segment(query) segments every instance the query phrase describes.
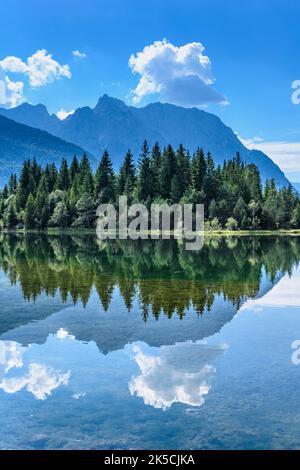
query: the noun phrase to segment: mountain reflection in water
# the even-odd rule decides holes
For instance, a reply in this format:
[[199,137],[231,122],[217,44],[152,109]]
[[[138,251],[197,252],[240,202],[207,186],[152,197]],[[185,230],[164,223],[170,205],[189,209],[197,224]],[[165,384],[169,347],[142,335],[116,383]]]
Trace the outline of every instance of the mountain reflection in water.
[[299,378],[298,369],[289,362],[289,347],[300,324],[297,268],[300,258],[300,237],[206,237],[204,248],[198,253],[185,252],[183,244],[173,241],[115,241],[101,242],[89,235],[2,234],[0,241],[0,430],[0,448],[50,449],[99,448],[264,448],[281,445],[286,439],[295,448],[300,437],[292,425],[293,437],[277,432],[272,419],[282,427],[291,411],[282,396],[292,396]]

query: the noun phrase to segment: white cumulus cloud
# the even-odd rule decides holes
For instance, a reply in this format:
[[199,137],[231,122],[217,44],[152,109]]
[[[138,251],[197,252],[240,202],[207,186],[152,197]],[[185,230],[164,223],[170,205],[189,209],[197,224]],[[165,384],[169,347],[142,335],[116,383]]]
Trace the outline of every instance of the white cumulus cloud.
[[239,138],[245,146],[250,149],[256,149],[261,151],[268,155],[282,170],[288,177],[292,180],[299,178],[300,170],[300,142],[276,141],[265,141],[257,137],[253,137],[255,138],[249,139]]
[[52,82],[57,79],[62,77],[71,78],[71,73],[68,65],[61,65],[56,61],[52,57],[44,48],[35,52],[32,56],[28,57],[26,62],[23,62],[20,58],[13,56],[9,56],[0,61],[0,65],[5,72],[18,73],[24,74],[28,76],[29,82],[32,87],[37,87],[45,85]]
[[152,44],[146,47],[135,55],[131,55],[129,62],[129,66],[133,73],[140,74],[140,80],[136,87],[132,92],[133,96],[133,102],[137,104],[147,95],[155,94],[159,94],[161,100],[167,102],[188,107],[195,106],[202,106],[212,103],[227,104],[226,98],[217,91],[213,86],[215,80],[212,73],[211,61],[208,56],[204,55],[204,46],[199,42],[188,43],[180,47],[175,46],[165,39],[162,41],[156,41]]
[[4,71],[8,72],[19,73],[26,73],[27,71],[27,66],[20,58],[13,56],[9,56],[0,61],[0,64]]
[[58,111],[57,111],[56,115],[60,120],[64,120],[69,116],[73,114],[74,114],[75,110],[76,109],[70,110],[72,111],[67,111],[62,108]]
[[24,83],[21,81],[17,81],[15,82],[9,79],[9,77],[5,76],[4,81],[4,95],[4,99],[2,104],[6,105],[8,107],[13,107],[19,104],[23,101],[24,101]]
[[37,52],[27,59],[29,81],[31,86],[36,87],[48,84],[61,77],[71,78],[71,74],[70,69],[68,65],[61,65],[53,59],[51,54],[47,54],[47,52],[44,48],[43,50],[38,50]]
[[74,57],[81,59],[85,58],[87,57],[86,53],[82,52],[81,52],[78,50],[74,50],[72,53]]
[[20,58],[15,56],[10,56],[6,57],[0,61],[0,104],[9,107],[13,107],[24,101],[24,81],[12,81],[9,74],[19,74],[23,75],[27,78],[29,83],[33,88],[37,87],[44,86],[62,77],[71,78],[71,72],[68,65],[62,65],[52,58],[52,54],[48,53],[45,49],[38,50],[24,61]]

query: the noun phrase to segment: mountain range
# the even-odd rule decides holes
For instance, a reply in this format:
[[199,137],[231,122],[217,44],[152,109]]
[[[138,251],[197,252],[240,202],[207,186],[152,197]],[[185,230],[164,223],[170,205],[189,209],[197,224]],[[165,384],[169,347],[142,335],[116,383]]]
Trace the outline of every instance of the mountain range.
[[[44,162],[54,158],[57,162],[63,155],[70,159],[72,153],[82,154],[85,149],[90,155],[94,167],[106,148],[109,152],[117,170],[129,148],[137,160],[142,144],[146,138],[150,146],[157,142],[162,146],[171,143],[175,148],[181,143],[193,153],[199,145],[205,152],[210,151],[218,164],[222,164],[226,160],[230,159],[239,151],[244,161],[256,164],[260,170],[263,182],[266,178],[274,178],[280,187],[290,184],[281,169],[266,155],[260,151],[247,149],[232,130],[222,122],[220,118],[205,111],[194,108],[184,108],[173,105],[160,103],[153,103],[141,108],[127,106],[122,100],[103,95],[94,108],[86,107],[78,108],[74,113],[63,120],[58,119],[56,115],[50,114],[44,105],[33,105],[25,103],[11,109],[0,109],[0,115],[24,125],[21,127],[15,127],[13,135],[11,134],[14,144],[13,148],[8,149],[8,144],[5,140],[5,129],[9,127],[7,121],[0,121],[0,157],[0,170],[9,167],[11,158],[19,162],[31,155]],[[21,143],[25,132],[25,126],[29,126],[26,135],[31,134],[32,141],[31,145]],[[41,134],[35,134],[32,128],[40,129],[48,133]],[[42,134],[45,139],[40,142]],[[16,153],[13,157],[13,149]],[[44,144],[47,139],[48,145]],[[51,140],[57,138],[62,140]]]
[[[13,120],[0,116],[0,188],[6,184],[9,177],[13,172],[18,173],[24,160],[30,158],[34,158],[43,165],[47,163],[54,163],[59,164],[63,157],[70,161],[74,154],[81,155],[85,152],[83,149],[76,145],[65,141],[44,131],[21,124]],[[93,156],[89,155],[92,160]]]

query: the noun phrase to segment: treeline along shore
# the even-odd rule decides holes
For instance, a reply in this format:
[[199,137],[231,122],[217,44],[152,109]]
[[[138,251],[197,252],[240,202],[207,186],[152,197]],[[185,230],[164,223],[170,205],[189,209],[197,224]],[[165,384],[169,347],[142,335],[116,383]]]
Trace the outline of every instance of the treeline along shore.
[[150,149],[145,141],[136,164],[130,149],[125,156],[119,171],[115,172],[109,154],[105,151],[95,172],[93,172],[88,157],[84,154],[80,160],[75,155],[70,165],[64,158],[58,167],[54,164],[48,164],[43,167],[34,160],[25,160],[19,175],[12,174],[7,183],[0,193],[0,228],[12,230],[17,229],[31,229],[44,230],[51,227],[62,228],[93,228],[96,223],[96,209],[99,204],[110,203],[117,205],[119,195],[127,195],[128,203],[141,202],[148,207],[153,203],[182,203],[205,204],[205,230],[257,230],[300,229],[300,199],[292,186],[279,188],[274,180],[270,179],[262,183],[259,170],[254,164],[244,163],[238,154],[221,166],[215,164],[213,157],[210,153],[205,154],[200,147],[193,155],[181,145],[176,151],[170,144],[162,150],[157,143]]

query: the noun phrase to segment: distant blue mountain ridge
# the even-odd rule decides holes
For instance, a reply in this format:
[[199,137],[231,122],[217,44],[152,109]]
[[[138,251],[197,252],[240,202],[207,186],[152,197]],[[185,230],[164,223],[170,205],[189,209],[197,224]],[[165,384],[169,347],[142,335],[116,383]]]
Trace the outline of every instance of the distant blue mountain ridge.
[[[121,163],[127,150],[131,149],[135,157],[138,157],[143,142],[145,138],[151,146],[157,141],[162,147],[170,143],[176,148],[181,143],[193,153],[197,147],[202,147],[205,152],[210,151],[216,163],[221,165],[225,160],[232,159],[237,151],[246,163],[253,163],[258,166],[263,182],[268,178],[274,178],[279,186],[285,186],[290,183],[282,171],[269,157],[259,150],[251,150],[247,149],[232,130],[222,122],[220,118],[208,112],[194,108],[184,108],[169,104],[155,103],[139,108],[128,106],[121,100],[103,95],[94,108],[84,107],[78,109],[64,120],[58,119],[56,115],[50,114],[44,104],[34,105],[25,103],[11,109],[0,108],[0,115],[30,127],[46,131],[49,145],[55,145],[51,138],[58,138],[65,142],[63,151],[55,153],[57,162],[64,152],[69,161],[72,153],[82,153],[85,149],[91,157],[94,167],[106,148],[109,152],[116,170]],[[54,157],[50,150],[47,158],[47,146],[43,140],[43,151],[38,150],[37,135],[31,131],[32,143],[31,151],[27,145],[23,155],[24,146],[21,141],[19,131],[15,128],[15,146],[16,156],[0,138],[0,170],[10,167],[10,158],[17,160],[35,156],[39,162],[40,158],[45,162]],[[0,121],[0,136],[5,134],[4,122]],[[70,144],[77,146],[71,149]]]
[[[48,163],[56,163],[58,166],[64,157],[69,161],[73,158],[74,154],[81,155],[86,151],[75,144],[67,142],[44,131],[24,125],[0,115],[0,188],[4,186],[7,182],[9,177],[12,173],[19,173],[24,160],[31,158],[35,158],[43,166]],[[89,154],[91,161],[95,166],[95,160],[93,156]]]

